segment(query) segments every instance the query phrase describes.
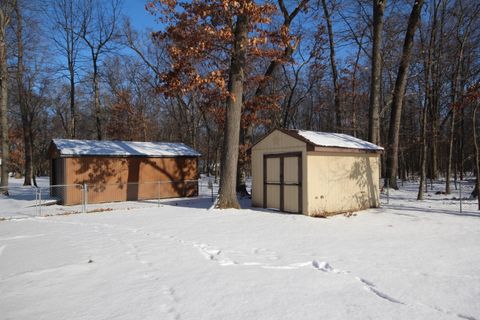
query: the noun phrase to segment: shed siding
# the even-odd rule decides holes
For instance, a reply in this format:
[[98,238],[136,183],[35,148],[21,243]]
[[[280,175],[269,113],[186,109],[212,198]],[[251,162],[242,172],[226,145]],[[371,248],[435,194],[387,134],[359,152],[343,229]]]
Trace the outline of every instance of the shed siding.
[[[276,130],[266,137],[252,148],[252,157],[251,161],[252,165],[252,205],[258,207],[263,207],[263,156],[266,154],[270,154],[294,152],[302,152],[302,165],[304,169],[306,166],[306,143],[290,136],[280,131]],[[279,199],[273,198],[275,193],[278,198],[279,190],[273,190],[273,186],[269,186],[268,193],[272,192],[272,196],[267,196],[267,201],[274,201],[278,206]],[[303,170],[303,191],[305,196],[305,191],[307,179],[306,170]],[[303,200],[303,211],[306,212],[306,198],[304,195]],[[289,171],[286,176],[290,176]],[[275,203],[271,203],[272,207]]]
[[[80,204],[82,197],[82,191],[74,187],[66,186],[62,189],[64,190],[63,204],[67,205],[74,204]],[[62,158],[64,165],[64,182],[66,185],[70,185],[74,182],[71,182],[71,178],[73,174],[73,170],[72,163],[70,158]]]
[[[88,203],[95,203],[116,201],[139,200],[185,196],[192,196],[198,193],[197,183],[184,183],[183,180],[197,180],[197,157],[157,158],[128,157],[88,157],[65,158],[65,184],[81,184],[86,183],[91,185],[88,194]],[[82,192],[79,188],[69,187],[64,201],[66,205],[81,203]],[[166,181],[165,183],[151,183],[154,181]],[[180,181],[176,183],[166,182],[168,181]]]
[[365,154],[327,153],[309,152],[307,155],[308,185],[307,189],[308,205],[308,215],[315,216],[332,214],[360,210],[379,206],[379,154]]

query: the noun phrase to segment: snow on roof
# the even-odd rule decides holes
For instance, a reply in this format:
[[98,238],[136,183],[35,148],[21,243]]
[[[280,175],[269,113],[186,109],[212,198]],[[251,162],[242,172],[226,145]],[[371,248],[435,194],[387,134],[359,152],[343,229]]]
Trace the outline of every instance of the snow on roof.
[[371,150],[383,150],[383,148],[374,144],[354,137],[346,134],[309,131],[299,130],[295,130],[296,133],[313,144],[317,146],[328,147],[334,147],[354,149]]
[[148,156],[157,157],[180,156],[200,156],[200,153],[182,143],[160,142],[145,142],[123,141],[108,141],[86,140],[60,139],[53,139],[53,142],[60,153],[60,155],[87,155],[120,156]]

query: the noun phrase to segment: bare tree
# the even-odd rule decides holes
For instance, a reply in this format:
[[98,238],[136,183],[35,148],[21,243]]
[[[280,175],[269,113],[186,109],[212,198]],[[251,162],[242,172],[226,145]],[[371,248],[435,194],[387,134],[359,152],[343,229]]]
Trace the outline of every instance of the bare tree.
[[327,29],[329,42],[330,56],[330,63],[332,71],[332,78],[334,90],[334,99],[335,121],[336,127],[335,131],[341,132],[343,131],[342,116],[342,108],[340,98],[340,88],[339,84],[337,67],[335,55],[335,46],[331,16],[331,12],[329,10],[327,6],[326,0],[322,0],[322,5],[325,18],[327,25]]
[[24,76],[25,70],[24,66],[23,27],[24,20],[23,18],[22,9],[20,5],[20,1],[17,1],[15,7],[16,22],[17,60],[17,72],[16,76],[17,80],[17,88],[18,102],[20,109],[21,118],[24,143],[24,185],[32,185],[33,175],[33,142],[32,123],[26,99],[26,95],[24,83]]
[[[295,37],[294,41],[288,41],[285,46],[281,59],[271,59],[263,75],[263,81],[260,82],[254,93],[253,99],[258,98],[265,95],[269,84],[271,84],[273,77],[284,64],[284,63],[292,60],[292,57],[298,46],[300,37]],[[310,0],[300,0],[296,6],[290,11],[287,7],[284,0],[278,0],[277,3],[280,11],[283,17],[283,21],[280,30],[290,30],[293,22],[299,16],[300,12],[305,11]],[[237,171],[237,191],[243,194],[248,194],[246,185],[247,169],[247,161],[240,156]],[[252,145],[253,139],[254,123],[250,122],[246,129],[241,129],[240,138],[242,144],[248,146]],[[244,115],[255,111],[246,109],[245,109]]]
[[9,77],[8,73],[7,54],[7,28],[11,21],[11,16],[15,8],[16,2],[15,0],[8,1],[2,1],[0,5],[0,114],[1,136],[2,163],[1,166],[1,180],[0,185],[2,188],[1,193],[8,194],[8,177],[9,155],[9,139],[8,135],[9,131],[8,120],[8,81]]
[[108,45],[115,38],[117,29],[117,22],[120,14],[121,6],[121,0],[111,0],[109,8],[105,7],[104,3],[92,0],[85,0],[82,10],[83,14],[80,32],[80,36],[86,44],[89,51],[92,65],[93,105],[98,140],[102,140],[103,136],[100,98],[99,87],[99,61],[102,54],[108,51]]
[[475,102],[473,110],[472,121],[473,138],[474,152],[474,166],[476,178],[474,192],[477,191],[477,196],[478,210],[480,210],[480,197],[479,193],[480,187],[480,178],[479,180],[480,172],[480,150],[478,145],[477,130],[477,119],[478,102]]
[[432,63],[437,31],[438,9],[441,1],[433,0],[433,5],[432,7],[429,38],[427,48],[425,48],[424,39],[420,38],[422,52],[425,52],[424,65],[425,82],[424,87],[425,87],[424,98],[424,106],[422,112],[421,123],[422,127],[421,138],[422,147],[421,151],[420,182],[417,196],[417,200],[423,200],[424,196],[424,185],[426,181],[426,170],[428,150],[427,139],[427,127],[428,113],[432,106]]
[[466,10],[467,8],[463,6],[463,1],[459,0],[457,3],[458,13],[456,14],[458,21],[456,28],[456,41],[458,46],[458,50],[456,53],[456,60],[454,66],[451,82],[452,82],[451,89],[451,105],[450,132],[448,145],[447,166],[446,175],[445,194],[451,194],[450,182],[451,170],[452,165],[453,147],[455,131],[455,125],[457,113],[457,105],[459,97],[462,96],[463,90],[461,87],[462,66],[464,62],[465,46],[470,35],[471,28],[475,19],[471,17],[476,17],[480,10],[480,3],[472,10]]
[[380,115],[381,93],[381,89],[382,57],[381,52],[383,24],[383,18],[387,0],[373,0],[373,43],[371,61],[371,78],[370,95],[369,118],[369,132],[368,137],[369,141],[375,144],[379,144],[380,140]]
[[52,18],[55,31],[53,34],[53,40],[59,52],[66,60],[67,64],[66,71],[66,76],[69,82],[69,105],[70,115],[67,127],[69,132],[67,133],[71,138],[75,138],[77,134],[77,111],[75,97],[76,84],[77,66],[77,62],[80,49],[80,40],[81,20],[80,9],[76,0],[53,0],[52,5],[51,20]]
[[387,162],[385,184],[393,188],[398,189],[396,179],[397,175],[398,159],[399,134],[402,109],[406,85],[409,66],[415,31],[419,20],[424,0],[415,1],[409,17],[403,48],[402,54],[398,71],[393,94],[388,141]]

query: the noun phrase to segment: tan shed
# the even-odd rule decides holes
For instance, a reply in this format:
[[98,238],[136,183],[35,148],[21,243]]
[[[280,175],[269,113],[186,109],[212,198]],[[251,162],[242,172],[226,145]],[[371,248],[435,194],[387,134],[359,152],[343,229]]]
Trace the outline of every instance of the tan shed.
[[201,154],[182,143],[153,142],[111,141],[77,140],[67,139],[53,139],[49,151],[51,162],[51,172],[50,176],[51,194],[59,199],[60,203],[67,205],[80,204],[82,200],[82,186],[87,185],[88,189],[88,203],[97,203],[106,202],[194,196],[198,195],[198,158]]
[[264,137],[251,148],[252,174],[252,206],[277,209],[281,211],[293,213],[301,213],[311,216],[323,216],[360,210],[379,206],[379,157],[384,148],[345,134],[317,132],[312,131],[276,129]]

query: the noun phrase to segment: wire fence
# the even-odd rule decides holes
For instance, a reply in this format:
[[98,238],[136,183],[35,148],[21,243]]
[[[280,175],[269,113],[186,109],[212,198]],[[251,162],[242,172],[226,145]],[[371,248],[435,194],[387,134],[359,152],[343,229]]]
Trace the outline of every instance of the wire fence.
[[[159,206],[167,204],[179,204],[178,198],[187,199],[193,197],[202,199],[205,206],[213,203],[218,194],[219,185],[212,179],[202,179],[200,180],[170,181],[158,181],[127,183],[110,183],[53,185],[36,187],[32,186],[18,186],[0,187],[0,219],[82,213],[107,211],[121,209],[130,209]],[[379,182],[381,206],[388,205],[393,201],[400,201],[403,195],[385,184],[382,178]],[[466,183],[459,181],[458,186],[458,196],[453,200],[458,201],[459,211],[463,211],[464,202],[468,197],[471,191],[471,187],[467,190],[463,190]],[[430,185],[427,191],[431,194],[435,192]],[[418,183],[411,186],[418,189]]]
[[126,183],[68,184],[64,185],[51,185],[43,187],[19,186],[0,187],[0,219],[41,216],[108,211],[118,209],[127,209],[159,206],[169,203],[168,200],[183,198],[187,199],[192,197],[204,199],[206,203],[213,203],[218,193],[219,185],[212,180],[157,181]]
[[38,192],[36,187],[28,186],[10,186],[8,187],[0,187],[0,218],[3,218],[11,216],[33,216],[37,215],[38,209],[39,204],[40,204]]
[[[449,201],[457,204],[459,213],[462,213],[465,209],[465,204],[468,208],[474,198],[470,197],[474,187],[472,181],[464,180],[458,180],[453,182],[451,193],[446,194],[445,189],[445,181],[441,180],[432,181],[428,179],[422,187],[424,191],[423,200],[434,200]],[[417,198],[419,185],[416,180],[409,184],[408,181],[397,180],[397,184],[401,190],[396,190],[390,187],[388,180],[380,179],[379,185],[380,187],[380,206],[387,206],[393,203],[397,203],[406,201],[405,194],[401,191],[403,190],[415,195],[415,201]]]

